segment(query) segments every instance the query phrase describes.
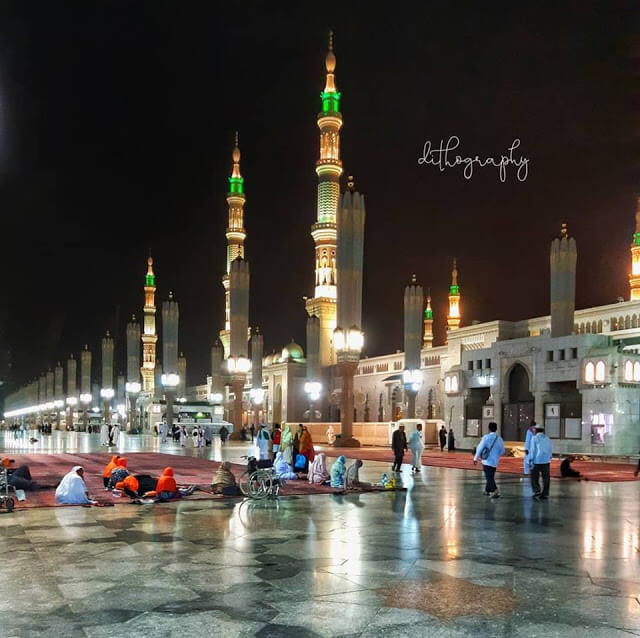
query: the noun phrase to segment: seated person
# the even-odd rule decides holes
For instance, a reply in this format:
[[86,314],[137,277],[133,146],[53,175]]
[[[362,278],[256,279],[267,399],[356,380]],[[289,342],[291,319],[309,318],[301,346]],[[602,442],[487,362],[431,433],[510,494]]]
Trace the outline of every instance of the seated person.
[[316,484],[324,484],[329,482],[330,478],[329,472],[327,471],[326,464],[326,455],[323,453],[319,453],[309,467],[308,478],[309,483]]
[[133,499],[139,498],[139,483],[136,477],[132,475],[127,475],[123,480],[116,483],[115,488],[124,492],[128,496]]
[[275,473],[277,477],[286,480],[293,480],[298,478],[298,476],[293,470],[290,464],[287,463],[282,453],[278,452],[275,457],[273,466]]
[[127,460],[125,457],[121,457],[116,460],[116,466],[112,469],[109,481],[107,487],[110,490],[115,488],[117,483],[124,480],[129,474],[127,467]]
[[70,472],[65,475],[56,489],[55,496],[55,500],[57,504],[93,504],[96,502],[90,499],[86,485],[83,479],[84,472],[82,466],[74,466]]
[[49,486],[39,484],[32,479],[28,465],[25,464],[13,470],[8,470],[8,484],[16,489],[20,489],[26,491],[36,490],[45,488]]
[[561,462],[560,467],[561,476],[564,478],[568,477],[577,478],[581,476],[580,472],[573,469],[570,464],[574,459],[572,456],[565,456]]
[[174,476],[174,472],[172,467],[166,467],[163,471],[162,475],[158,480],[155,490],[159,501],[166,501],[175,498],[179,498],[181,494],[178,489]]
[[331,487],[338,488],[344,488],[344,478],[346,471],[346,458],[341,454],[336,460],[331,468],[330,475],[330,483]]
[[111,459],[105,468],[103,475],[103,483],[105,488],[108,488],[109,482],[111,475],[112,470],[117,466],[117,460],[121,457],[118,455],[112,455]]
[[347,470],[345,476],[345,488],[348,489],[362,487],[370,487],[371,484],[360,481],[359,476],[359,470],[363,464],[363,460],[357,459]]
[[231,462],[225,461],[220,464],[212,480],[212,490],[214,494],[222,494],[226,488],[229,488],[236,485],[236,481],[235,477],[231,471]]

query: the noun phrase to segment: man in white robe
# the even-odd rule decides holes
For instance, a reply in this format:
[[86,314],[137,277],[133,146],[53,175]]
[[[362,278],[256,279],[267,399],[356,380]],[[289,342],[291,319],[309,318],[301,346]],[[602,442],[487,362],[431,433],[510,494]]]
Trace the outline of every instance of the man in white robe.
[[91,504],[95,502],[90,499],[86,485],[83,479],[83,468],[80,466],[74,466],[70,472],[65,475],[56,489],[55,496],[55,500],[57,504]]
[[163,421],[161,425],[161,443],[165,443],[167,442],[167,438],[168,426],[167,422]]
[[104,446],[108,446],[109,444],[109,426],[105,423],[103,423],[100,430],[100,444]]
[[409,449],[412,451],[413,458],[412,459],[412,472],[419,472],[421,469],[421,458],[424,448],[424,443],[422,431],[422,424],[419,423],[410,438],[408,444]]
[[271,439],[268,431],[262,423],[257,435],[257,443],[259,450],[259,460],[270,460],[270,441]]

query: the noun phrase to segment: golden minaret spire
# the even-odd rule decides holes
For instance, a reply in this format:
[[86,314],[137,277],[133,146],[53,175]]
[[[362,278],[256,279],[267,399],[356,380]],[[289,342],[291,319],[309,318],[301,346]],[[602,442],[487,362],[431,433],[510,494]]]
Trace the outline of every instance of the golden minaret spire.
[[336,89],[334,72],[336,65],[336,59],[333,48],[333,32],[329,31],[328,51],[325,58],[326,78],[325,87],[321,94],[321,111],[316,118],[320,134],[320,152],[316,167],[318,179],[317,218],[310,231],[315,243],[315,280],[314,297],[306,300],[306,309],[310,317],[316,315],[320,321],[320,365],[327,366],[337,362],[332,343],[333,331],[336,325],[337,274],[336,269],[336,242],[337,238],[336,223],[337,210],[340,193],[340,177],[343,171],[340,156],[340,132],[343,122],[339,107],[341,94]]
[[458,283],[458,277],[457,262],[454,257],[453,263],[451,284],[449,294],[449,312],[447,317],[448,331],[459,329],[461,323],[460,290]]
[[220,340],[224,349],[224,357],[228,358],[230,354],[230,279],[229,275],[232,261],[238,257],[244,258],[244,241],[246,237],[246,232],[244,226],[244,206],[246,199],[244,192],[243,178],[240,169],[241,154],[239,147],[238,134],[236,130],[232,155],[233,164],[231,177],[229,177],[229,191],[227,195],[228,211],[228,225],[226,230],[227,246],[226,269],[222,281],[225,292],[225,312],[224,329],[220,331]]
[[636,218],[636,224],[635,231],[632,238],[631,251],[631,273],[629,277],[630,293],[630,300],[636,300],[640,299],[640,196],[637,201]]
[[433,313],[431,303],[430,289],[428,289],[427,295],[426,308],[424,314],[424,323],[423,346],[425,348],[429,348],[433,347]]
[[143,354],[143,361],[141,369],[142,383],[142,391],[153,396],[155,385],[156,345],[158,338],[156,332],[155,315],[156,311],[155,302],[155,294],[156,290],[155,281],[155,276],[153,268],[153,259],[150,255],[147,261],[148,266],[144,288],[145,302],[143,310],[143,329],[141,337]]

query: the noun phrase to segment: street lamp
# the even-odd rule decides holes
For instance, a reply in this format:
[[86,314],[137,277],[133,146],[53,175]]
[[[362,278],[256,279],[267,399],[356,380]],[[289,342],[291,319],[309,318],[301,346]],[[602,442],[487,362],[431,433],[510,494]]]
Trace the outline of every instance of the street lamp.
[[74,409],[78,402],[77,397],[67,397],[66,400],[66,404],[69,409],[69,414],[67,422],[67,429],[73,428],[73,417]]
[[214,404],[221,404],[223,400],[223,394],[218,392],[214,393],[209,393],[208,397],[210,402]]
[[161,374],[161,382],[165,389],[166,401],[167,408],[166,413],[168,431],[172,433],[173,423],[173,396],[176,388],[180,382],[180,378],[178,374],[174,373]]
[[82,393],[80,396],[80,402],[82,403],[83,411],[83,428],[85,432],[88,430],[88,405],[92,402],[93,398],[90,393]]
[[141,383],[134,381],[125,383],[125,389],[127,396],[129,399],[129,410],[130,414],[129,419],[129,430],[132,426],[137,428],[137,412],[136,403],[137,397],[141,391]]
[[423,372],[419,369],[405,369],[403,372],[403,382],[408,401],[407,412],[407,416],[410,418],[415,418],[415,406],[416,396],[422,386],[423,380]]
[[100,391],[100,395],[103,400],[104,418],[104,422],[109,425],[111,418],[111,414],[110,402],[113,398],[115,394],[114,388],[102,388]]
[[230,356],[227,360],[227,367],[230,374],[244,374],[248,373],[251,368],[251,361],[247,358],[242,356],[236,357]]
[[359,446],[359,444],[353,437],[352,431],[353,425],[354,397],[354,378],[364,341],[363,332],[355,325],[344,331],[341,327],[336,327],[333,334],[334,347],[337,353],[339,371],[343,381],[341,419],[342,428],[341,441],[341,446]]
[[257,421],[257,417],[259,412],[259,406],[263,404],[265,393],[262,388],[252,388],[249,392],[250,400],[254,407],[254,421],[256,426],[258,425]]
[[307,381],[304,385],[304,392],[307,394],[309,402],[309,419],[312,423],[314,419],[314,403],[318,401],[320,397],[322,389],[322,384],[317,381]]

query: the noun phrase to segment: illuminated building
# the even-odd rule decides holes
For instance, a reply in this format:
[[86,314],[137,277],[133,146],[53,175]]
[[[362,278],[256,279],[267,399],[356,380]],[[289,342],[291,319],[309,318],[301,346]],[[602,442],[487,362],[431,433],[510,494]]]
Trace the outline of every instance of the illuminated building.
[[230,336],[231,332],[230,313],[230,276],[231,264],[236,257],[244,258],[244,242],[246,235],[243,216],[246,197],[244,192],[243,179],[240,172],[240,160],[241,156],[238,141],[238,134],[236,131],[235,144],[232,155],[233,165],[231,177],[229,177],[229,191],[227,195],[228,211],[228,224],[226,232],[227,243],[226,268],[222,281],[225,292],[225,310],[224,329],[220,331],[220,340],[224,349],[224,358],[227,359],[230,355]]
[[144,288],[145,302],[143,310],[143,331],[141,336],[143,356],[143,361],[141,369],[142,383],[142,392],[153,398],[155,386],[156,346],[158,339],[156,331],[155,315],[156,311],[155,302],[155,294],[156,290],[155,281],[155,275],[153,269],[153,260],[150,256],[147,261],[148,265]]
[[424,318],[423,323],[424,327],[423,340],[423,348],[429,348],[433,347],[433,312],[431,306],[430,288],[428,291],[426,303],[426,308],[424,312]]
[[316,164],[316,172],[318,176],[317,207],[317,218],[310,231],[315,244],[315,280],[314,297],[306,300],[306,309],[310,317],[316,315],[320,321],[320,366],[327,366],[336,363],[336,356],[332,344],[333,331],[336,326],[337,273],[336,266],[336,219],[340,190],[339,180],[343,170],[340,155],[340,130],[342,126],[342,117],[339,107],[341,94],[336,89],[334,72],[336,64],[336,58],[333,51],[333,34],[329,34],[329,50],[325,58],[326,74],[325,90],[321,93],[321,111],[318,115],[317,124],[320,131],[320,157]]
[[630,300],[640,300],[640,198],[637,199],[636,220],[635,231],[633,235],[631,249],[631,274],[629,278],[630,292]]
[[460,288],[458,284],[458,273],[456,259],[454,259],[453,263],[451,284],[449,294],[449,310],[447,318],[448,331],[457,330],[460,326],[461,321],[460,292]]

